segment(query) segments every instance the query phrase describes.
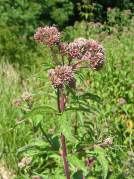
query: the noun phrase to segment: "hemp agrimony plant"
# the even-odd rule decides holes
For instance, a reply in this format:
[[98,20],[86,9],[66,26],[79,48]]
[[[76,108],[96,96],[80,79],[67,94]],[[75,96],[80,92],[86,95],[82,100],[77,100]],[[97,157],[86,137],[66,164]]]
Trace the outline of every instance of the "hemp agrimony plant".
[[[93,70],[99,70],[103,66],[104,62],[104,50],[101,44],[95,40],[82,38],[78,38],[71,42],[62,42],[61,33],[56,26],[46,27],[39,27],[34,35],[35,41],[42,44],[46,46],[50,49],[51,53],[52,61],[52,68],[48,70],[48,77],[56,94],[57,98],[57,107],[58,111],[56,115],[60,117],[60,124],[58,124],[62,126],[60,133],[57,133],[56,139],[59,143],[55,146],[55,137],[51,136],[56,134],[55,130],[51,135],[46,132],[41,124],[39,125],[42,132],[46,140],[47,144],[44,145],[48,147],[38,155],[40,156],[44,156],[44,162],[38,166],[38,170],[33,173],[46,178],[52,178],[59,179],[64,178],[68,179],[73,178],[88,178],[92,172],[92,168],[94,161],[97,156],[99,161],[103,161],[102,169],[104,170],[104,178],[106,178],[107,172],[107,162],[105,159],[104,151],[101,148],[106,146],[112,143],[109,138],[97,146],[101,147],[99,148],[95,147],[94,143],[90,144],[90,134],[92,139],[94,138],[92,129],[91,124],[88,120],[88,115],[91,111],[90,110],[89,103],[88,99],[90,98],[95,100],[99,100],[97,96],[90,93],[79,94],[77,87],[78,79],[77,77],[86,71]],[[37,163],[33,161],[34,165],[37,166]],[[23,165],[20,161],[19,166]],[[79,119],[84,122],[80,123]],[[96,148],[95,152],[91,151]],[[65,114],[67,114],[65,118]],[[61,124],[66,123],[63,125]]]

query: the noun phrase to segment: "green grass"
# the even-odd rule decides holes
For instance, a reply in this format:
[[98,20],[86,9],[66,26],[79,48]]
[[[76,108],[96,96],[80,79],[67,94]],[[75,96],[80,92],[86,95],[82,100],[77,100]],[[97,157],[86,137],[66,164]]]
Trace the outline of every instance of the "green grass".
[[[98,95],[103,99],[103,103],[99,107],[100,113],[95,117],[96,125],[96,132],[95,137],[97,142],[101,142],[104,138],[111,137],[113,138],[114,144],[110,152],[108,157],[111,168],[113,169],[115,178],[123,178],[122,172],[128,173],[128,179],[132,179],[133,175],[132,167],[127,171],[127,161],[129,164],[130,157],[128,154],[129,151],[133,152],[134,136],[134,74],[134,34],[132,33],[123,32],[119,35],[105,35],[101,36],[101,40],[106,52],[106,62],[104,68],[99,72],[94,72],[90,71],[87,78],[88,82],[85,84],[86,90]],[[36,105],[42,105],[50,102],[47,96],[51,91],[47,77],[46,72],[44,72],[42,66],[38,66],[38,68],[31,67],[31,72],[28,72],[25,68],[21,70],[21,72],[10,64],[6,63],[1,63],[0,66],[0,137],[0,153],[1,159],[5,161],[8,167],[17,171],[17,166],[18,160],[16,153],[18,149],[26,144],[36,136],[38,136],[29,124],[21,123],[23,124],[15,126],[19,116],[19,111],[12,104],[13,99],[19,97],[23,91],[31,91],[35,96],[35,101]],[[118,101],[120,97],[126,99],[126,104],[120,105]],[[45,126],[51,126],[48,121],[44,121]],[[100,35],[96,35],[96,39],[100,39]],[[44,61],[49,60],[44,56]],[[75,36],[79,36],[79,32]]]

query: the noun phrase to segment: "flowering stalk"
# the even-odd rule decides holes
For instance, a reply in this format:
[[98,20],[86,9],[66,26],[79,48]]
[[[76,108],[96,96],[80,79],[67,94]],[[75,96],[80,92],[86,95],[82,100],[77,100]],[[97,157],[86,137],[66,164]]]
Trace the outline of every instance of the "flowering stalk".
[[[94,70],[98,70],[99,69],[103,66],[104,62],[104,50],[101,44],[98,43],[98,42],[91,39],[78,38],[73,41],[74,42],[66,43],[62,43],[60,38],[61,34],[55,26],[51,26],[53,27],[41,27],[37,29],[37,31],[34,36],[34,39],[38,42],[43,44],[50,48],[52,53],[53,63],[58,66],[56,66],[52,69],[50,69],[48,73],[49,77],[49,79],[57,93],[57,104],[59,113],[60,113],[64,112],[66,104],[66,96],[64,93],[68,88],[71,89],[75,89],[76,86],[75,73],[77,71],[81,68],[90,68]],[[66,179],[70,179],[70,174],[69,167],[67,159],[67,151],[65,135],[62,132],[60,137],[62,150],[62,154],[64,165],[64,172],[65,170]],[[59,55],[61,55],[61,62],[59,63],[57,57],[58,59],[58,56],[54,50],[55,48],[59,50]],[[65,63],[66,58],[68,61],[68,63]],[[77,121],[76,124],[75,129],[77,126]],[[83,174],[83,179],[85,178]],[[85,64],[83,67],[83,63]],[[67,93],[67,97],[69,92]],[[75,134],[76,133],[76,129],[75,130]]]

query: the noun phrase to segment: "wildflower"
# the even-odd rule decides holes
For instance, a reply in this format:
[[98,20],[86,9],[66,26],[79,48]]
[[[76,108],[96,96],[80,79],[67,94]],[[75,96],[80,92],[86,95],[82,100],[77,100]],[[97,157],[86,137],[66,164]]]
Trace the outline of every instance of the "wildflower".
[[130,157],[134,158],[134,152],[130,151],[127,152]]
[[52,27],[45,26],[47,27],[39,27],[34,35],[35,42],[36,41],[42,43],[50,47],[53,45],[58,44],[59,44],[60,40],[60,33],[56,27],[54,26],[50,26]]
[[74,82],[74,76],[73,71],[71,66],[64,65],[66,66],[58,66],[54,69],[50,69],[49,72],[49,79],[51,80],[52,84],[54,87],[55,88],[63,88],[65,84],[70,85],[70,82],[71,84],[73,80]]
[[127,101],[123,98],[119,98],[117,101],[120,106],[121,104],[121,106],[127,103]]
[[109,137],[105,139],[102,143],[101,143],[97,145],[101,147],[105,147],[111,145],[112,145],[113,141],[112,138]]
[[91,168],[94,162],[94,159],[93,158],[89,158],[89,156],[86,160],[86,162],[87,166]]
[[129,120],[126,121],[126,127],[131,130],[132,128],[133,130],[133,121],[129,119]]
[[39,176],[33,176],[32,179],[41,179],[41,177]]
[[112,138],[109,137],[105,139],[103,143],[103,145],[112,145],[113,141]]
[[74,40],[74,42],[69,43],[67,47],[67,52],[68,56],[72,59],[73,58],[81,59],[84,53],[85,53],[87,40],[83,38],[78,38]]
[[90,60],[90,66],[91,68],[97,70],[101,68],[99,67],[102,67],[104,63],[104,50],[102,46],[103,45],[100,45],[97,41],[91,40],[89,40],[87,44],[88,48],[88,50],[91,54],[91,56],[89,60]]
[[82,60],[86,60],[87,61],[91,59],[91,53],[88,51],[83,55]]
[[13,105],[16,107],[20,107],[22,103],[22,100],[20,99],[17,99],[13,100]]
[[30,157],[24,156],[26,157],[23,157],[21,161],[18,163],[18,167],[21,169],[25,167],[31,163],[32,159]]
[[32,100],[32,94],[28,92],[23,92],[22,97],[21,95],[22,100],[28,102]]
[[132,85],[131,83],[131,88],[134,88],[134,82]]
[[79,39],[75,39],[74,42],[69,43],[67,47],[66,48],[67,53],[69,57],[69,58],[73,59],[74,58],[79,60],[83,60],[81,62],[84,60],[84,61],[88,61],[90,63],[90,67],[93,69],[97,70],[101,68],[104,63],[104,50],[102,46],[103,45],[101,45],[96,41],[89,39],[91,40],[89,40],[82,38],[77,38]]
[[70,43],[69,43],[66,49],[68,55],[70,59],[79,58],[79,48],[77,43],[73,42],[72,42]]
[[67,45],[69,44],[65,43],[60,43],[60,52],[62,55],[66,55],[67,51]]
[[90,60],[90,67],[95,70],[97,70],[101,68],[103,66],[104,62],[103,58],[92,57]]

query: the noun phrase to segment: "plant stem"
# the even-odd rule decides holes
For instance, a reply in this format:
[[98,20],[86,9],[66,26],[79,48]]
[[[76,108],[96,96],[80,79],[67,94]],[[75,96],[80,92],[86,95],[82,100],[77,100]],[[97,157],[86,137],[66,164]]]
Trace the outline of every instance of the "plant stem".
[[61,133],[61,139],[62,149],[63,151],[62,155],[64,163],[64,169],[66,177],[66,179],[70,179],[70,173],[68,164],[67,157],[66,145],[65,136],[64,137],[63,133]]
[[75,118],[76,116],[75,120],[74,129],[74,133],[76,136],[77,132],[78,123],[77,119],[78,115],[77,117],[77,113],[76,111],[76,115]]
[[[63,133],[61,133],[61,138],[59,139],[61,139],[62,153],[63,160],[64,164],[64,170],[66,177],[66,179],[70,179],[70,174],[69,167],[67,159],[67,156],[66,143],[65,137]],[[63,112],[62,111],[60,107],[60,89],[57,89],[57,103],[59,112]]]
[[58,110],[61,114],[60,103],[60,89],[58,87],[57,92],[57,102]]
[[83,174],[82,179],[85,179],[85,176]]

